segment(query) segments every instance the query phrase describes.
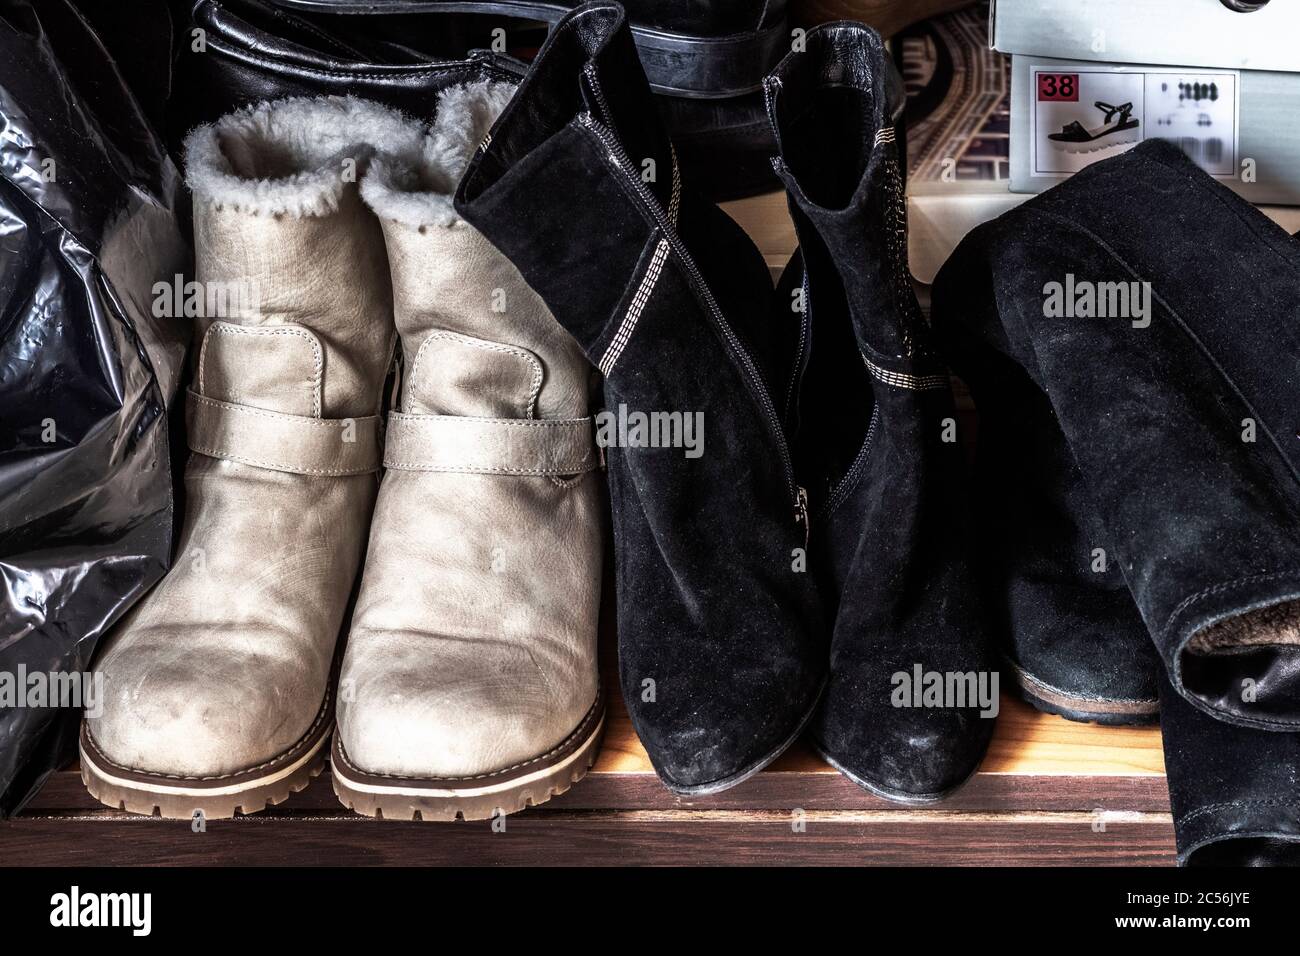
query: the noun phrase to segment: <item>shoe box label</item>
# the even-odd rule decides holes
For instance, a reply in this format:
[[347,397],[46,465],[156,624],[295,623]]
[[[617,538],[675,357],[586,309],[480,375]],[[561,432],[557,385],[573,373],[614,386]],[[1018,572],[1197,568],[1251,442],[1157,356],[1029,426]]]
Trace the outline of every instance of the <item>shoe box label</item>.
[[1030,168],[1034,175],[1065,177],[1098,160],[1118,154],[1151,137],[1173,141],[1206,172],[1219,178],[1234,179],[1238,167],[1240,74],[1236,71],[1207,69],[1181,70],[1145,70],[1078,63],[1032,67],[1030,79]]

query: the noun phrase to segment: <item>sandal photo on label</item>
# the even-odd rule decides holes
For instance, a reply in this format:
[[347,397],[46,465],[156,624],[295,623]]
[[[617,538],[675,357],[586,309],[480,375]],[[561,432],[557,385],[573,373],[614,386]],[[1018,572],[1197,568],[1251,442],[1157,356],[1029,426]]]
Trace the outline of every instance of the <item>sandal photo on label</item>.
[[1097,100],[1093,105],[1104,114],[1102,124],[1088,129],[1077,120],[1072,121],[1064,126],[1060,132],[1048,134],[1048,138],[1056,148],[1070,153],[1091,152],[1113,146],[1134,144],[1140,140],[1139,121],[1132,117],[1133,104],[1129,102],[1116,106]]

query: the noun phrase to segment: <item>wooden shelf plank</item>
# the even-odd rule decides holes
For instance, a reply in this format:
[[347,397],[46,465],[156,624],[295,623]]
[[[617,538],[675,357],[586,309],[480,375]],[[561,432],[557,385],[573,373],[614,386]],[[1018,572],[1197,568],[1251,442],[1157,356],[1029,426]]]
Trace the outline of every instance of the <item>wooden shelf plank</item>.
[[531,813],[510,817],[502,833],[483,823],[401,823],[348,816],[287,815],[278,811],[209,824],[205,832],[195,834],[185,822],[126,817],[107,811],[74,819],[28,816],[0,826],[0,852],[7,859],[34,865],[160,865],[480,865],[777,864],[800,865],[924,864],[933,865],[1167,865],[1173,862],[1172,826],[1165,815],[1136,815],[1108,822],[1101,830],[1088,815],[937,814],[920,810],[880,814],[835,812],[806,815],[798,832],[789,814]]

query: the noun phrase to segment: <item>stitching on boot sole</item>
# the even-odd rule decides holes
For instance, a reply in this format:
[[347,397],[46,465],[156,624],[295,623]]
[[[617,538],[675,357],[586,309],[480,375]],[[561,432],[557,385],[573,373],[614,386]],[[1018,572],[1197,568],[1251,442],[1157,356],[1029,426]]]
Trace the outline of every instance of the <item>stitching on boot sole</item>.
[[1035,677],[1012,661],[1008,660],[1006,662],[1021,685],[1030,690],[1042,690],[1060,698],[1062,702],[1069,703],[1107,704],[1143,708],[1129,711],[1114,711],[1118,713],[1154,713],[1158,707],[1158,698],[1112,698],[1081,696],[1049,684]]
[[320,726],[331,713],[332,690],[328,686],[322,706],[311,726],[289,749],[263,763],[226,774],[206,776],[169,774],[138,769],[114,762],[106,756],[89,731],[84,735],[86,743],[105,767],[133,774],[160,779],[186,781],[215,781],[226,780],[246,774],[254,773],[286,760],[288,756],[306,745],[315,735]]
[[604,697],[603,688],[598,691],[596,699],[581,723],[559,744],[546,753],[508,767],[486,773],[468,776],[418,777],[402,774],[382,773],[367,771],[355,765],[348,756],[341,740],[336,740],[335,748],[345,766],[360,775],[373,778],[403,781],[438,782],[447,781],[476,781],[502,776],[546,760],[562,752],[574,742],[583,738],[590,725],[602,715]]

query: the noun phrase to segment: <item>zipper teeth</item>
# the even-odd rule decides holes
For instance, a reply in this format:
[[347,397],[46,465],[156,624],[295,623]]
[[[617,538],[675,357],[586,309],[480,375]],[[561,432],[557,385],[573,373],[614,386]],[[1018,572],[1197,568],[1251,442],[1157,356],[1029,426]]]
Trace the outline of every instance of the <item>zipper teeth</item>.
[[801,365],[803,360],[810,320],[809,312],[810,308],[808,280],[807,272],[805,267],[802,275],[801,288],[800,333],[795,358],[788,385],[784,411],[786,419],[790,416],[796,388],[796,383],[801,379]]
[[879,418],[879,404],[873,406],[870,423],[862,445],[850,469],[837,485],[828,499],[818,510],[813,520],[820,521],[828,517],[844,500],[855,483],[852,479],[864,463],[871,449]]
[[[693,259],[680,240],[659,203],[632,170],[631,161],[621,144],[606,127],[588,112],[581,114],[580,120],[604,145],[614,163],[631,183],[701,293],[709,310],[750,377],[752,389],[758,393],[759,402],[774,430],[774,436],[780,452],[790,492],[797,503],[798,496],[791,457],[776,410],[753,361],[727,321]],[[589,64],[586,70],[602,110],[608,113],[603,96]]]
[[[670,202],[667,212],[667,219],[674,229],[677,225],[681,194],[681,183],[675,149],[670,142],[672,165]],[[594,64],[586,63],[583,69],[604,118],[608,119],[611,113],[596,71]],[[626,156],[626,151],[611,134],[610,139],[613,144],[618,146],[618,151],[626,161],[625,172],[632,169],[630,157]],[[659,209],[659,204],[650,196],[642,196],[654,209]],[[641,183],[633,173],[627,173],[633,180]]]

